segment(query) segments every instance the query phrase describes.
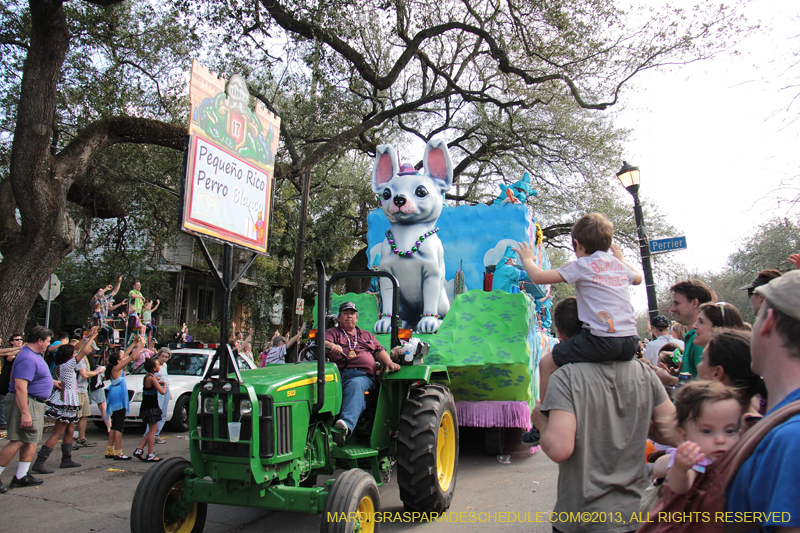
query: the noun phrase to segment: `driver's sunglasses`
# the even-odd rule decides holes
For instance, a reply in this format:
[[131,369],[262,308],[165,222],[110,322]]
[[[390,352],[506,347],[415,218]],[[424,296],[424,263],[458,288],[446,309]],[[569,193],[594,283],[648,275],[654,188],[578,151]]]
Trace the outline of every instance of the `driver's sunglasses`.
[[23,341],[23,338],[19,337],[15,337],[11,339],[10,338],[10,342],[21,341]]

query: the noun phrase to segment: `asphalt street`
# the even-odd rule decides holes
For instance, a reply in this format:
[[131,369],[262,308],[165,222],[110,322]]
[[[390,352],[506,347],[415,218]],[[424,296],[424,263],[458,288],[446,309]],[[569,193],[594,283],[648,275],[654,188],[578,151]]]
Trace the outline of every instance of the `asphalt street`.
[[[387,522],[380,525],[383,532],[414,530],[423,533],[503,531],[508,532],[551,532],[548,522],[514,522],[519,519],[535,521],[537,512],[545,513],[552,509],[555,501],[557,466],[542,453],[531,454],[528,448],[518,444],[520,431],[508,430],[506,452],[510,457],[510,464],[501,464],[496,456],[485,456],[482,449],[483,433],[472,428],[462,428],[456,494],[447,519],[436,522]],[[130,503],[139,480],[151,464],[138,461],[117,461],[104,459],[105,445],[104,433],[92,426],[87,429],[87,438],[98,443],[97,447],[81,449],[73,453],[73,459],[82,464],[80,468],[58,469],[59,450],[54,451],[47,464],[57,472],[43,477],[46,481],[40,487],[12,489],[0,497],[0,531],[71,532],[97,532],[120,533],[129,531]],[[320,516],[211,505],[205,530],[210,533],[233,532],[249,533],[278,531],[319,532]],[[165,432],[166,444],[155,446],[161,458],[188,456],[187,434]],[[402,513],[403,509],[395,477],[380,487],[382,510]],[[128,425],[123,440],[123,451],[130,456],[141,436],[143,426]],[[6,488],[16,470],[16,458],[0,476]]]

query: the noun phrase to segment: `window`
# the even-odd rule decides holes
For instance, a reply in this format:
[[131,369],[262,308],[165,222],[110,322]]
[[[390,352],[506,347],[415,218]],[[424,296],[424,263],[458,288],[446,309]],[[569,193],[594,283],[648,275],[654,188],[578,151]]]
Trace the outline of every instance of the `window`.
[[197,311],[197,318],[198,322],[211,321],[213,318],[214,289],[198,288]]

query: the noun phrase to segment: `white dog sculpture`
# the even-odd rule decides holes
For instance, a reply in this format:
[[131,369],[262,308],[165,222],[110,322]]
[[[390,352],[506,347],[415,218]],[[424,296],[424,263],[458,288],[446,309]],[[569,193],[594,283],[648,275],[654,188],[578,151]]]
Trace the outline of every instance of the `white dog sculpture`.
[[[400,289],[398,313],[405,327],[416,328],[419,333],[435,333],[439,328],[442,319],[449,310],[450,304],[444,288],[445,276],[444,251],[437,233],[436,223],[442,210],[444,193],[451,187],[453,177],[452,164],[446,144],[440,139],[428,141],[423,158],[423,172],[419,173],[408,163],[399,168],[395,150],[389,145],[378,145],[372,177],[372,189],[381,198],[383,210],[391,225],[381,246],[380,270],[393,274],[398,280]],[[381,277],[381,293],[384,313],[375,325],[375,333],[389,333],[391,328],[392,298],[392,283]]]

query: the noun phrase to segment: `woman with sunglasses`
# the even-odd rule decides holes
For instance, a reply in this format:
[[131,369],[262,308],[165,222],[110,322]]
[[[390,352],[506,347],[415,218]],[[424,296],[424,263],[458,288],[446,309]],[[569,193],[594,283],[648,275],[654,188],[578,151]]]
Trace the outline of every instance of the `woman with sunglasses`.
[[20,351],[24,344],[23,336],[20,334],[13,334],[10,339],[10,347],[6,348],[0,349],[0,362],[2,365],[2,371],[0,371],[0,430],[7,430],[7,425],[4,410],[4,401],[5,397],[8,393],[10,379],[13,362],[18,352]]
[[741,330],[747,329],[739,311],[735,306],[726,302],[718,302],[716,303],[708,302],[700,305],[697,319],[692,327],[696,330],[696,335],[694,339],[694,344],[705,348],[709,342],[714,328],[724,327]]

